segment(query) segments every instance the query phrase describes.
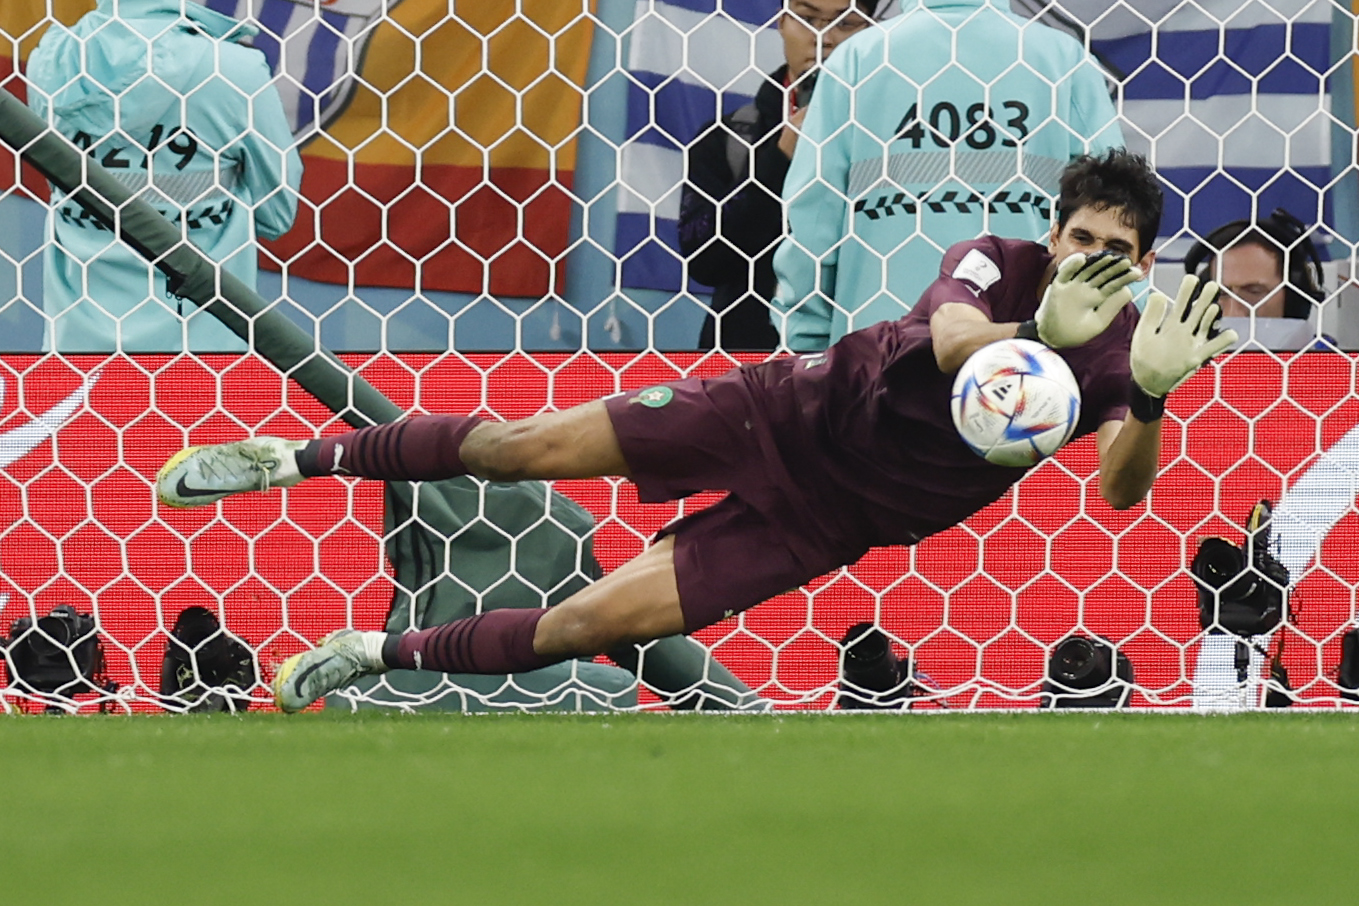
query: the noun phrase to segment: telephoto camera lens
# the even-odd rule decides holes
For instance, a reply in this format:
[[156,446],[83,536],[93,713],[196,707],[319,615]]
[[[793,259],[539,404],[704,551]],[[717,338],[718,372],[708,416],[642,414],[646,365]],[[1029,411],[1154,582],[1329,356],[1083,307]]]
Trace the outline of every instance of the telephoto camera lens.
[[1070,637],[1053,650],[1051,677],[1063,685],[1075,689],[1088,689],[1101,685],[1111,677],[1106,652],[1096,648],[1089,639],[1081,637]]
[[842,638],[843,658],[841,690],[837,700],[841,709],[861,709],[891,707],[908,696],[907,678],[903,676],[903,664],[892,650],[889,638],[871,623],[864,622],[851,626]]
[[1103,638],[1073,635],[1059,642],[1054,648],[1048,662],[1047,677],[1042,687],[1041,706],[1047,708],[1113,708],[1126,706],[1134,679],[1133,665],[1128,657]]
[[[1250,636],[1268,633],[1284,619],[1286,604],[1286,590],[1290,581],[1289,571],[1268,550],[1268,530],[1266,523],[1248,537],[1249,551],[1224,538],[1210,537],[1202,540],[1190,567],[1196,586],[1200,628],[1212,632]],[[1268,504],[1262,501],[1252,519],[1253,523],[1261,519],[1258,512]]]
[[1191,572],[1204,584],[1213,589],[1221,589],[1238,576],[1245,568],[1244,554],[1239,547],[1225,539],[1212,537],[1204,539],[1191,565]]

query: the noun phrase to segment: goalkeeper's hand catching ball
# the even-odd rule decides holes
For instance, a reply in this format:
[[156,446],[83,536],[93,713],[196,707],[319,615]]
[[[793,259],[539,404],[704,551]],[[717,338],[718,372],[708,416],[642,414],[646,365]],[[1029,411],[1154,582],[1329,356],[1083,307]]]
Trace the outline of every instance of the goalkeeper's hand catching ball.
[[1133,335],[1130,352],[1132,376],[1138,387],[1152,398],[1162,398],[1186,381],[1202,365],[1237,342],[1238,336],[1234,330],[1226,330],[1214,335],[1213,328],[1222,311],[1215,301],[1220,288],[1213,282],[1204,283],[1196,298],[1200,280],[1192,275],[1186,275],[1173,302],[1164,294],[1154,291],[1150,293],[1147,304]]
[[1144,275],[1126,256],[1103,253],[1089,256],[1078,252],[1061,261],[1052,281],[1046,290],[1035,317],[1038,339],[1052,348],[1072,347],[1082,345],[1102,333],[1133,296],[1130,284],[1142,279]]

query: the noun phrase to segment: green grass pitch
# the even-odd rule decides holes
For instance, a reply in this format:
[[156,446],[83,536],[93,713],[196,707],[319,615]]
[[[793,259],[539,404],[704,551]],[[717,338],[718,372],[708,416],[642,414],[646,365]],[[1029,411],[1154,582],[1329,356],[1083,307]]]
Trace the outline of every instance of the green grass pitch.
[[1359,721],[1345,714],[1260,714],[1228,717],[1087,714],[706,716],[661,714],[436,716],[320,714],[194,717],[12,717],[0,719],[0,899],[12,904],[537,904],[1055,904],[1340,903],[1352,900],[1359,818]]

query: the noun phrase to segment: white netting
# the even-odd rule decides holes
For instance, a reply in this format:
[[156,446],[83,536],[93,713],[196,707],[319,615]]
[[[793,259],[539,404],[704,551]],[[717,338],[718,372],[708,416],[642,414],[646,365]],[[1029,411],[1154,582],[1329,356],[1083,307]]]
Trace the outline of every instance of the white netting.
[[[696,349],[708,300],[678,239],[687,152],[718,117],[742,108],[782,59],[779,0],[609,0],[475,4],[425,0],[203,0],[203,8],[247,20],[257,54],[235,47],[141,62],[168,25],[122,33],[122,56],[63,55],[43,74],[62,90],[40,91],[27,64],[52,23],[76,24],[93,0],[7,0],[0,9],[0,78],[127,187],[172,212],[189,235],[406,412],[458,412],[513,419],[688,375],[713,375],[765,353]],[[907,549],[891,549],[695,636],[748,688],[783,707],[833,708],[845,630],[861,621],[879,624],[922,673],[916,707],[1035,707],[1051,654],[1072,633],[1111,639],[1136,668],[1131,706],[1257,707],[1264,701],[1267,657],[1279,649],[1298,702],[1335,706],[1343,633],[1355,623],[1359,409],[1353,356],[1359,337],[1349,286],[1359,215],[1355,162],[1355,10],[1326,0],[1014,3],[1017,24],[1072,34],[1105,68],[1126,145],[1149,156],[1164,181],[1166,204],[1154,284],[1174,288],[1191,245],[1226,222],[1285,208],[1305,225],[1324,262],[1324,291],[1309,322],[1243,319],[1244,345],[1172,396],[1163,472],[1147,504],[1116,513],[1098,497],[1093,439],[1074,445],[965,525]],[[643,508],[626,481],[562,482],[502,518],[489,498],[457,497],[461,523],[418,505],[385,529],[382,486],[329,480],[178,513],[155,505],[154,474],[176,449],[263,433],[302,437],[344,429],[337,416],[187,303],[178,303],[75,203],[1,151],[0,282],[0,411],[2,626],[43,617],[59,603],[96,616],[116,694],[79,696],[85,710],[109,698],[128,708],[156,708],[168,633],[186,606],[204,605],[259,655],[258,679],[335,627],[381,628],[395,599],[400,626],[429,616],[420,593],[446,582],[453,608],[554,603],[592,575],[589,549],[571,541],[564,561],[536,573],[546,545],[585,533],[605,570],[637,554],[667,521],[717,498]],[[1280,630],[1248,641],[1201,631],[1189,564],[1203,536],[1241,540],[1253,504],[1275,501],[1274,548],[1291,573],[1293,612]],[[546,681],[389,678],[351,701],[438,707],[651,707],[665,699],[602,661],[570,664]],[[1054,115],[1023,122],[996,87],[1005,73],[1047,78],[1040,67],[999,61],[976,85],[993,107],[929,103],[901,128],[944,154],[946,192],[949,147],[1050,127],[1095,140]],[[883,163],[883,181],[851,175],[841,206],[904,219],[933,204],[966,204],[967,197],[884,192],[901,175]],[[1043,172],[979,194],[980,228],[1004,229],[997,206],[1050,213]],[[415,587],[396,593],[382,543],[417,527],[430,542]],[[692,653],[650,649],[674,691],[702,684]],[[12,666],[0,695],[7,709],[46,701],[15,682]],[[74,90],[107,95],[114,120],[78,110]],[[285,232],[296,173],[285,146],[296,143],[304,169],[295,223]],[[791,0],[795,13],[819,27],[835,0]],[[53,284],[57,242],[81,260]],[[460,543],[480,550],[475,576],[463,572]],[[937,254],[957,237],[914,233]],[[254,228],[224,226],[242,208],[256,212]],[[24,643],[63,642],[49,622]],[[767,244],[739,253],[752,276]],[[888,261],[905,243],[869,252]]]

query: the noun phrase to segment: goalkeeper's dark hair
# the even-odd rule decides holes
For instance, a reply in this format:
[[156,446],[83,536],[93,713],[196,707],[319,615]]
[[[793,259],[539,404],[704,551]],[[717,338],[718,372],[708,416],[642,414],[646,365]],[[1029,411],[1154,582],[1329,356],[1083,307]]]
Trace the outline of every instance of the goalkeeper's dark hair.
[[1145,157],[1116,147],[1099,156],[1083,155],[1073,160],[1061,174],[1058,204],[1058,230],[1063,229],[1072,214],[1083,206],[1101,209],[1115,207],[1122,209],[1125,225],[1137,231],[1139,242],[1139,257],[1151,250],[1159,230],[1164,203],[1159,181]]

